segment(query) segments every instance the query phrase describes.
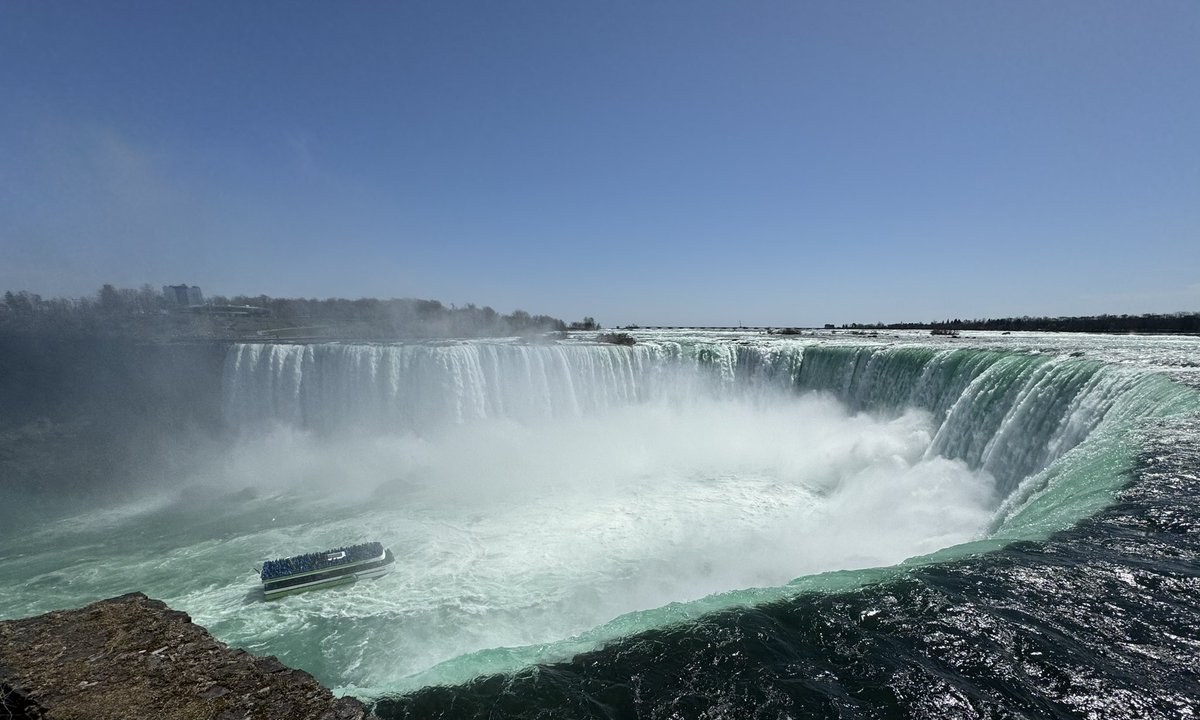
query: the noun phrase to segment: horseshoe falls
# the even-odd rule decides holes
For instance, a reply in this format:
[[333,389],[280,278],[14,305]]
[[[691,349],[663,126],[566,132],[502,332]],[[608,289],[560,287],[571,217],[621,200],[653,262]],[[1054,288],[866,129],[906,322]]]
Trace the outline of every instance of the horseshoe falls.
[[[1197,479],[1200,474],[1200,339],[981,333],[971,338],[871,337],[822,332],[799,338],[750,333],[640,332],[633,347],[602,344],[587,338],[388,344],[239,344],[227,348],[218,388],[221,431],[152,492],[5,538],[0,595],[2,617],[19,617],[138,589],[187,612],[226,642],[308,671],[337,691],[372,702],[379,717],[1185,717],[1196,711],[1200,665]],[[380,580],[263,603],[251,569],[263,559],[376,539],[396,553],[396,571]]]

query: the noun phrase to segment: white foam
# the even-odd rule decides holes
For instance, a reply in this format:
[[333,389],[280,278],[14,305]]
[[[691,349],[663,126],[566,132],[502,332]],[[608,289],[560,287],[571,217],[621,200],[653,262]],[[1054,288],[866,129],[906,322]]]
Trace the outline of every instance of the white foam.
[[[623,614],[747,587],[781,585],[798,576],[833,569],[885,565],[977,536],[995,505],[988,478],[942,458],[922,459],[932,434],[930,417],[914,411],[893,419],[853,416],[828,397],[651,402],[554,422],[520,424],[502,419],[446,428],[429,437],[389,436],[321,439],[289,429],[247,441],[222,464],[219,473],[252,477],[279,493],[292,480],[292,501],[262,500],[279,506],[278,521],[238,542],[258,541],[265,557],[361,539],[378,539],[392,547],[400,560],[391,576],[342,590],[296,596],[266,605],[236,606],[234,592],[200,586],[180,596],[190,613],[221,630],[224,640],[277,654],[304,668],[326,668],[334,684],[403,688],[406,677],[478,650],[550,643],[582,633]],[[339,639],[313,646],[312,633]]]

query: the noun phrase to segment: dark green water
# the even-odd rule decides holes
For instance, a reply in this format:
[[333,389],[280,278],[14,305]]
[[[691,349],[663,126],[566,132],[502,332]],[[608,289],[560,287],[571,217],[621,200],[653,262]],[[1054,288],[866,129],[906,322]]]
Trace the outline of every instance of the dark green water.
[[[226,642],[283,658],[343,692],[362,696],[385,717],[1186,717],[1194,709],[1200,653],[1196,484],[1200,468],[1194,339],[988,336],[964,342],[907,336],[892,340],[660,335],[628,349],[574,342],[550,347],[481,342],[430,346],[240,346],[226,358],[223,398],[228,442],[178,478],[180,485],[120,506],[71,515],[50,528],[5,538],[0,561],[2,617],[17,617],[138,589],[187,611]],[[263,604],[255,594],[252,565],[270,557],[370,539],[397,549],[398,570],[382,580]]]

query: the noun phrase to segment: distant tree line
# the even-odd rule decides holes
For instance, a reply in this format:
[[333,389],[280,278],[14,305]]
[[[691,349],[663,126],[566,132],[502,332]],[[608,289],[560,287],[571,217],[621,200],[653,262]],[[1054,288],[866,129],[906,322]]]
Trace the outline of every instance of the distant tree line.
[[1179,312],[1168,314],[1116,315],[1107,314],[1092,316],[1062,317],[1029,317],[963,320],[958,319],[921,323],[862,324],[856,323],[841,325],[842,329],[894,330],[899,329],[926,329],[948,333],[966,330],[1078,332],[1105,333],[1155,333],[1200,334],[1200,312]]
[[5,292],[0,310],[0,329],[12,331],[126,335],[154,341],[193,337],[288,339],[390,339],[424,337],[502,337],[600,327],[590,317],[570,325],[549,315],[533,315],[521,309],[505,315],[488,306],[446,306],[435,300],[409,299],[276,298],[264,295],[211,296],[203,305],[182,307],[148,284],[136,290],[105,285],[92,297],[46,299],[28,291]]
[[112,334],[157,335],[171,330],[170,323],[165,320],[168,304],[161,292],[147,284],[138,289],[122,289],[106,284],[94,296],[73,298],[44,298],[38,294],[25,291],[5,291],[0,309],[0,328],[10,331],[51,332],[66,334]]
[[570,323],[569,330],[589,331],[595,331],[601,329],[601,327],[595,320],[595,319],[589,316],[584,318],[582,321],[577,321]]

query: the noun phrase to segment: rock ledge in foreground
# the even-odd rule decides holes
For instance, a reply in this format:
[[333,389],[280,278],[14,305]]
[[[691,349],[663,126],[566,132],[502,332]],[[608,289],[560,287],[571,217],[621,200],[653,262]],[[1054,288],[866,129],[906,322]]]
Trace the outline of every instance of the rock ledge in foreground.
[[0,715],[18,718],[119,720],[160,719],[199,720],[276,720],[366,720],[370,718],[361,703],[351,698],[336,699],[307,672],[286,668],[275,656],[257,657],[217,641],[185,613],[172,610],[164,603],[134,592],[70,611],[57,611],[30,618],[0,623]]

